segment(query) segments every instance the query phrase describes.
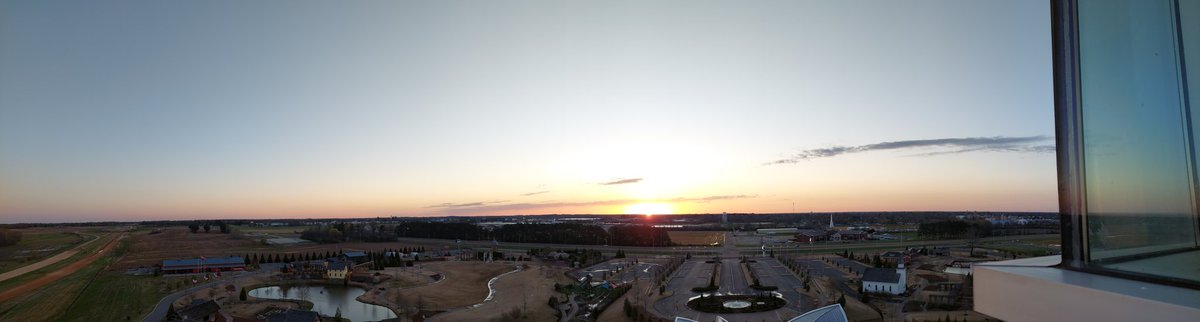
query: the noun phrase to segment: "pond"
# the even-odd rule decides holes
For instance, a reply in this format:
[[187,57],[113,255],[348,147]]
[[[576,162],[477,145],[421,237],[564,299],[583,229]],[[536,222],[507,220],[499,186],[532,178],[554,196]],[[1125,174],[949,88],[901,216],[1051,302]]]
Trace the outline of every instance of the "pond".
[[342,317],[356,322],[384,320],[397,317],[394,312],[385,307],[361,302],[355,299],[366,292],[362,288],[354,287],[327,285],[293,285],[291,286],[276,286],[257,288],[248,292],[250,296],[267,299],[296,299],[309,301],[314,304],[313,310],[327,316],[334,316],[340,307]]

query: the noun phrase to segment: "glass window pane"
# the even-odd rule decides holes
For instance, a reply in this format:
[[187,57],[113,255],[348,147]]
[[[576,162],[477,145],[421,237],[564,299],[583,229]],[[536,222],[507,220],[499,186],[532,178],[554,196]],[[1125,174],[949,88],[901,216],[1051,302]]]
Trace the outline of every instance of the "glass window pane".
[[1197,245],[1196,219],[1191,166],[1190,118],[1184,96],[1183,59],[1179,52],[1174,0],[1133,0],[1129,1],[1081,1],[1078,6],[1081,98],[1083,122],[1087,242],[1090,259],[1112,268],[1152,274],[1163,274],[1159,268],[1118,264],[1165,252],[1192,249]]

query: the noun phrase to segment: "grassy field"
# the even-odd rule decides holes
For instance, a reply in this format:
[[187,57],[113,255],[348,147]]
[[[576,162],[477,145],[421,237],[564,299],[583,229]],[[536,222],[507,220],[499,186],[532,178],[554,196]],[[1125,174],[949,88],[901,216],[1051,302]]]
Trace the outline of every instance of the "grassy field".
[[0,247],[0,272],[6,272],[38,261],[52,256],[77,244],[86,240],[82,235],[60,229],[23,229],[19,230],[22,234],[21,241],[16,245]]
[[718,231],[668,231],[668,235],[673,243],[681,245],[694,245],[709,246],[719,244],[724,242],[724,232]]
[[[77,272],[19,298],[0,304],[0,321],[115,321],[138,320],[152,309],[158,300],[173,290],[176,281],[157,277],[125,276],[122,270],[113,268],[113,264],[129,249],[131,242],[126,238],[112,252]],[[79,259],[73,258],[7,282],[22,283]],[[95,243],[88,245],[77,257],[90,253],[116,235],[105,236]]]
[[235,225],[232,226],[234,231],[245,233],[256,233],[276,235],[298,235],[298,232],[301,232],[309,228],[309,226],[290,226],[268,227],[246,226]]
[[80,248],[76,254],[59,262],[39,269],[5,281],[0,282],[0,290],[4,290],[36,279],[48,273],[59,269],[87,256],[92,253],[113,238],[117,238],[115,234],[110,235],[101,235],[98,240]]
[[[114,261],[121,251],[114,251],[74,273],[29,293],[0,304],[0,320],[7,321],[30,321],[55,320],[74,303],[81,293],[104,268]],[[4,282],[0,287],[4,289],[24,283],[68,265],[92,253],[110,240],[117,237],[116,233],[100,237],[98,241],[82,248],[79,254],[61,262]],[[123,250],[127,247],[117,247],[117,250]],[[110,293],[104,297],[114,297]]]
[[9,321],[37,321],[56,320],[62,313],[68,309],[77,297],[88,285],[92,279],[111,259],[106,257],[71,275],[39,289],[34,292],[4,303],[0,305],[0,320]]
[[160,277],[144,276],[131,276],[125,275],[118,271],[101,271],[95,278],[79,295],[73,305],[68,308],[57,320],[64,321],[124,321],[128,319],[137,320],[149,313],[160,299],[171,292],[164,279]]

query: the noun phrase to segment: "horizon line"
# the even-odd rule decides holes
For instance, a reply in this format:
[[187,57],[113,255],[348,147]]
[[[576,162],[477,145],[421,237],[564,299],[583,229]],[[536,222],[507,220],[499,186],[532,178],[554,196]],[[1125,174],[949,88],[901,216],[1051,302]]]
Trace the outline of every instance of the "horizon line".
[[[645,214],[584,214],[547,213],[543,214],[476,215],[415,216],[381,216],[359,217],[316,217],[294,218],[204,218],[182,219],[152,219],[128,221],[112,220],[90,221],[36,222],[24,222],[0,223],[0,226],[23,225],[51,225],[74,224],[120,224],[154,222],[220,221],[279,221],[312,220],[316,221],[339,220],[388,219],[424,219],[447,218],[498,217],[527,217],[550,216],[649,216]],[[892,214],[915,213],[1009,213],[1032,214],[1057,214],[1059,211],[1001,211],[989,210],[985,211],[957,210],[953,211],[947,210],[926,211],[910,210],[896,211],[861,211],[785,212],[758,213],[754,212],[728,212],[724,214],[735,215],[785,215],[828,214],[858,214],[873,213]],[[697,216],[720,215],[724,213],[684,213],[682,214],[650,214],[651,217],[690,216]]]

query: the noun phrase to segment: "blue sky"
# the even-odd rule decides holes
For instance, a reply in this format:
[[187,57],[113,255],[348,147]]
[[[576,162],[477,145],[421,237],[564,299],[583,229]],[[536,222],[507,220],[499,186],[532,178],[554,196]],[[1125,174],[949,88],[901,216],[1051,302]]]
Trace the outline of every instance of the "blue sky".
[[[1052,106],[1048,13],[1044,1],[838,1],[616,1],[594,2],[516,1],[331,2],[309,1],[103,2],[0,2],[0,216],[5,222],[164,219],[204,217],[312,217],[526,213],[723,212],[840,211],[873,210],[984,210],[1051,211],[1055,209]],[[853,151],[821,157],[804,157],[822,149]]]

